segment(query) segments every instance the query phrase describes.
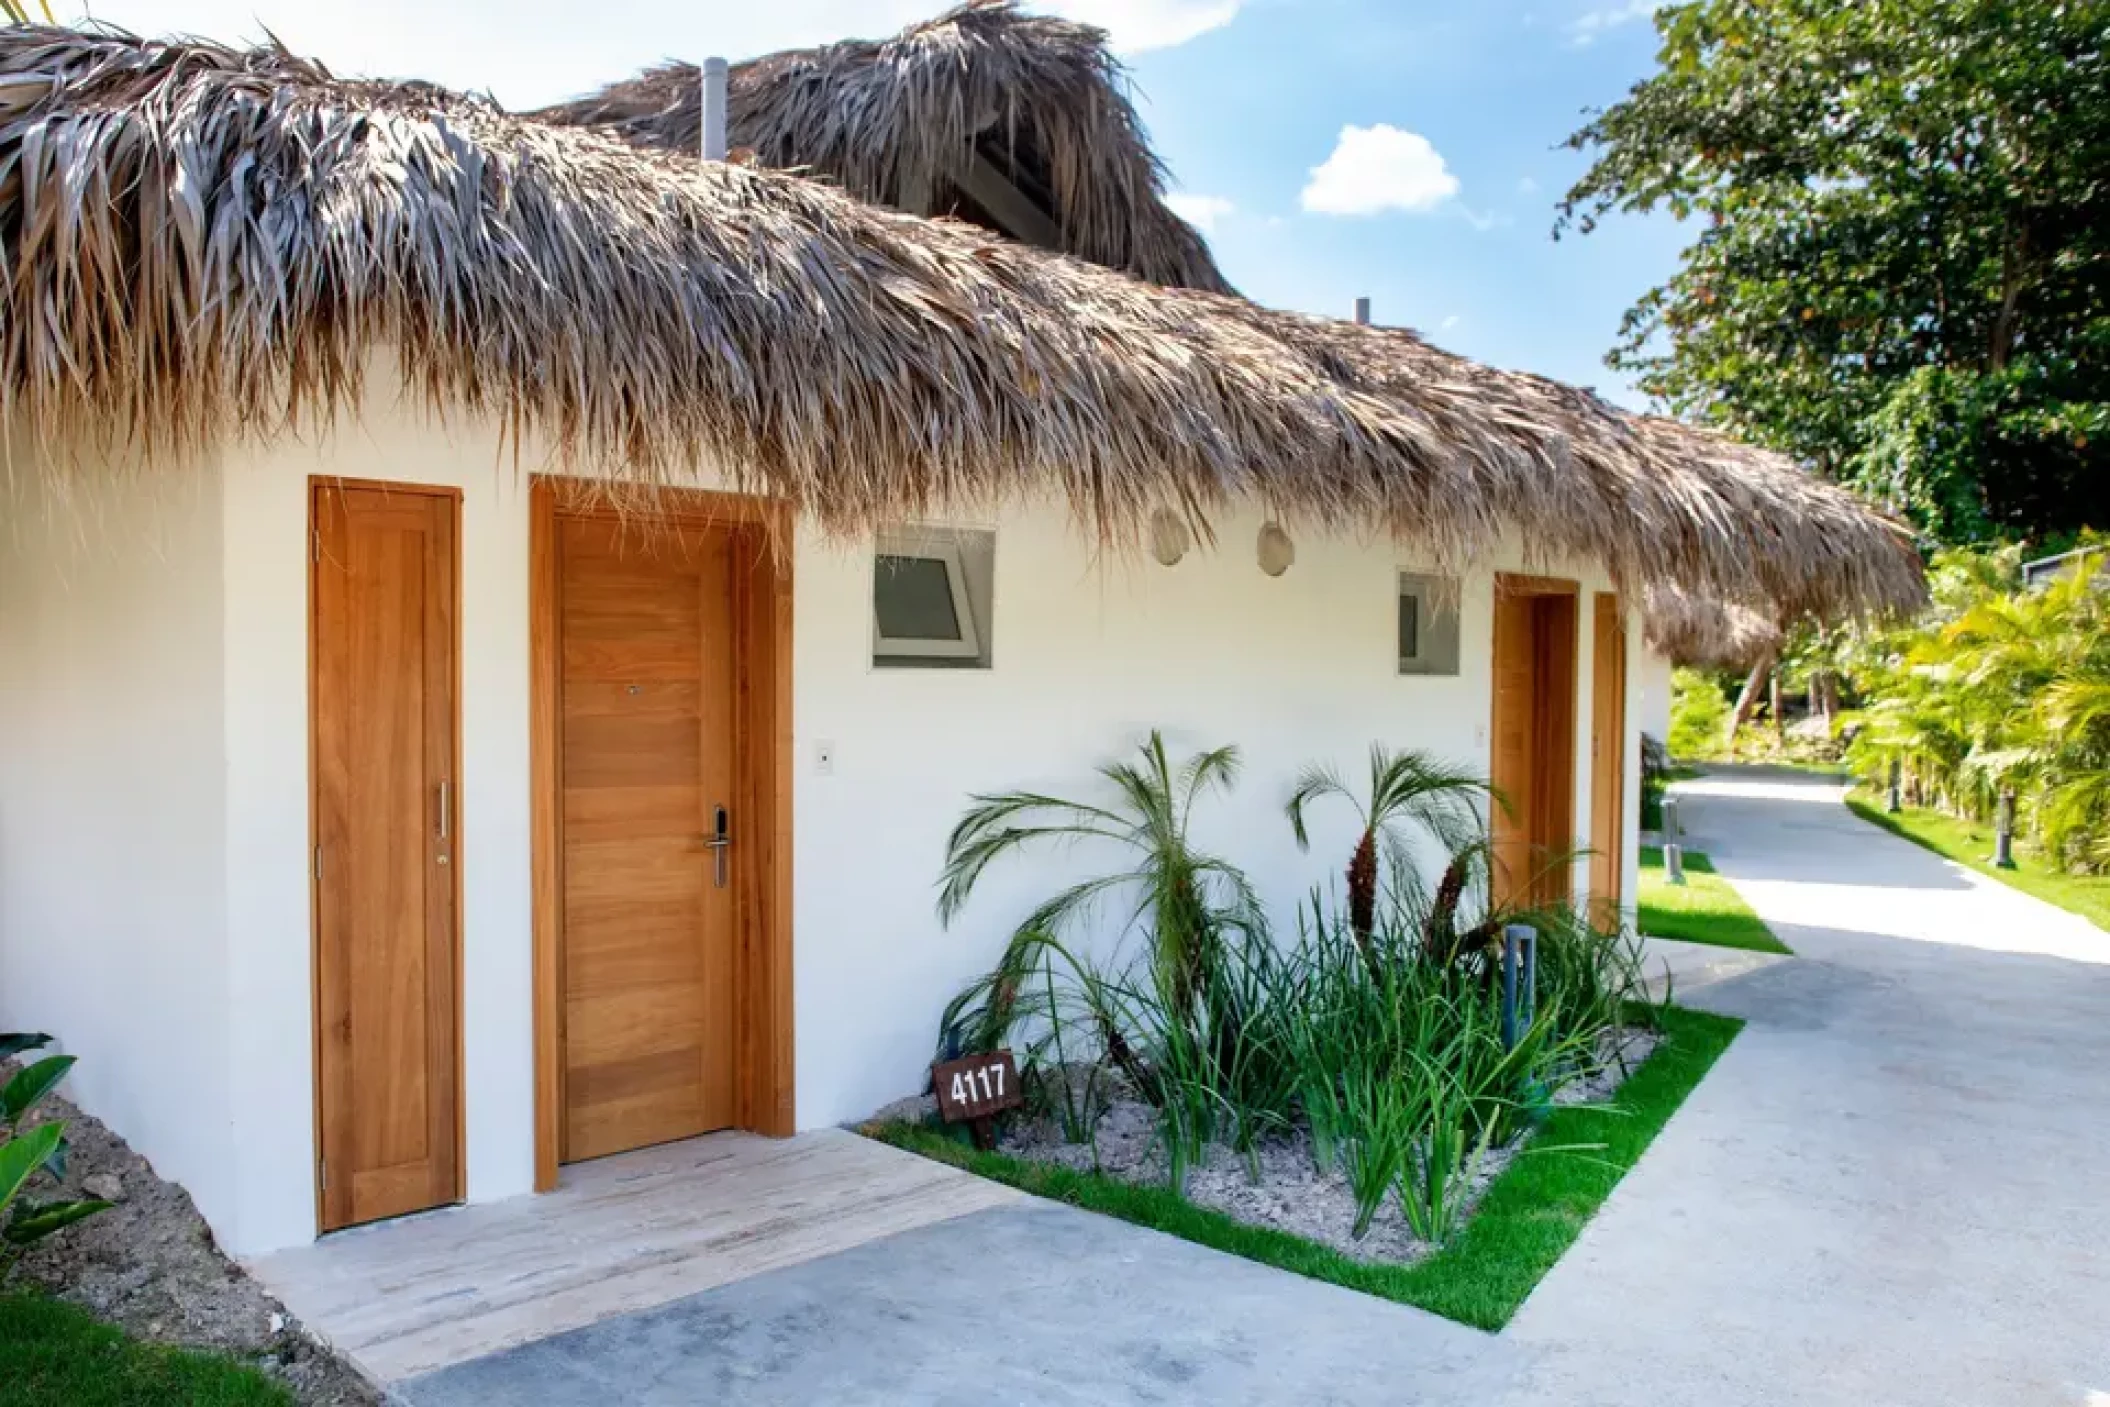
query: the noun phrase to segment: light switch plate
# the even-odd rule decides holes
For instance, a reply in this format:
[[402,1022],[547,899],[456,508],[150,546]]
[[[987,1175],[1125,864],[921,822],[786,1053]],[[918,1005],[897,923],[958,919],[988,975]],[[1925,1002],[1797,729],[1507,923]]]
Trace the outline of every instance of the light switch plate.
[[816,773],[820,775],[832,775],[835,769],[836,745],[831,741],[822,741],[815,744],[814,756]]

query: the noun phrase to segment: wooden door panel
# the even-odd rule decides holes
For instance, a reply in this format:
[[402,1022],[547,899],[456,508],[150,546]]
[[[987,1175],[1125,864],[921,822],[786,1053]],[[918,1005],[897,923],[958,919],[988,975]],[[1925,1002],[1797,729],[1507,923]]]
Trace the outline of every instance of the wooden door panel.
[[1572,584],[1534,578],[1498,580],[1494,621],[1490,778],[1509,806],[1496,808],[1493,827],[1493,892],[1500,903],[1552,903],[1566,897],[1566,867],[1554,862],[1574,848],[1573,805],[1576,599]]
[[734,651],[730,558],[724,533],[657,525],[642,531],[599,519],[565,519],[557,528],[562,858],[563,1158],[577,1160],[730,1126],[734,1122],[733,875],[719,888],[714,853],[704,845],[717,806],[732,807]]
[[312,745],[314,762],[319,1222],[324,1230],[431,1207],[459,1198],[457,923],[453,816],[441,835],[441,799],[452,809],[456,723],[455,502],[450,495],[328,485],[314,490],[312,590]]

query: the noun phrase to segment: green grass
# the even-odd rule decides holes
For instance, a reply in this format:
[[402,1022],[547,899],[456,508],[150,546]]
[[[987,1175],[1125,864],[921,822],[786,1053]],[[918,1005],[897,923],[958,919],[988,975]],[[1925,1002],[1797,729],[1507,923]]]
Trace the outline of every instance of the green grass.
[[1791,952],[1712,867],[1706,855],[1689,849],[1684,852],[1685,887],[1671,885],[1665,877],[1661,847],[1644,846],[1640,853],[1639,928],[1644,935],[1761,952],[1787,954]]
[[2015,855],[2017,869],[2002,870],[1992,866],[1993,827],[1926,810],[1908,809],[1893,817],[1880,802],[1850,794],[1846,805],[1865,820],[2012,887],[2085,918],[2110,932],[2110,876],[2073,876],[2060,873],[2018,846]]
[[1133,1185],[1108,1177],[975,1150],[947,1131],[905,1123],[866,1126],[867,1135],[1035,1194],[1128,1221],[1288,1271],[1425,1309],[1489,1331],[1505,1325],[1728,1045],[1743,1023],[1713,1014],[1673,1008],[1662,1012],[1665,1040],[1607,1106],[1557,1108],[1536,1137],[1546,1151],[1520,1156],[1501,1174],[1459,1236],[1440,1252],[1412,1266],[1365,1264],[1286,1232],[1246,1225],[1215,1211],[1193,1205],[1164,1185]]
[[225,1358],[138,1342],[77,1308],[31,1293],[0,1294],[0,1407],[28,1407],[62,1403],[70,1407],[159,1407],[163,1404],[186,1404],[190,1407],[292,1407],[292,1395],[255,1370]]

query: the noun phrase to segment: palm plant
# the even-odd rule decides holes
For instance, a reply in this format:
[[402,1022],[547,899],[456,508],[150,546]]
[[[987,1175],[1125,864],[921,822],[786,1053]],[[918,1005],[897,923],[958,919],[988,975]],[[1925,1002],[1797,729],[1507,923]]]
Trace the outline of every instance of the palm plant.
[[1484,779],[1447,765],[1420,750],[1393,752],[1376,743],[1370,751],[1368,797],[1356,795],[1330,766],[1307,767],[1287,803],[1287,814],[1300,849],[1310,849],[1305,811],[1316,799],[1336,796],[1354,806],[1362,827],[1345,871],[1350,929],[1367,965],[1378,961],[1372,945],[1381,883],[1380,850],[1382,846],[1395,900],[1419,895],[1419,871],[1409,838],[1410,829],[1419,829],[1452,854],[1470,847],[1481,820],[1473,802],[1492,791]]
[[1228,746],[1199,753],[1176,766],[1169,760],[1163,739],[1154,729],[1131,761],[1108,763],[1097,770],[1113,792],[1103,806],[1028,791],[976,796],[949,838],[938,903],[939,917],[951,924],[992,862],[1030,846],[1096,841],[1128,853],[1126,865],[1068,886],[1034,908],[1013,932],[997,971],[999,983],[1016,981],[1040,966],[1048,944],[1087,922],[1102,901],[1125,891],[1131,904],[1121,933],[1143,932],[1157,989],[1178,1021],[1191,1027],[1229,938],[1265,938],[1267,926],[1260,903],[1241,870],[1193,845],[1189,827],[1196,802],[1207,793],[1230,790],[1240,770],[1237,749]]
[[[18,24],[26,24],[34,22],[27,6],[20,0],[0,0],[0,16],[4,16],[7,22]],[[55,23],[54,15],[47,0],[39,0],[38,7],[43,23]]]

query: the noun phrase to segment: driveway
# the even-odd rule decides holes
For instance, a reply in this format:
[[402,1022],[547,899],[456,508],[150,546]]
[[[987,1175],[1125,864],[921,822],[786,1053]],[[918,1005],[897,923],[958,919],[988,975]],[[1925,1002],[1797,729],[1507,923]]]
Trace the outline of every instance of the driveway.
[[1493,1336],[1063,1207],[1028,1201],[964,1216],[412,1379],[400,1393],[419,1407],[522,1403],[1250,1403],[1707,1404],[2062,1404],[2110,1407],[2110,994],[2110,934],[1859,822],[1839,805],[1837,787],[1803,778],[1736,773],[1683,788],[1690,836],[1800,956],[1684,995],[1683,1000],[1746,1018],[1746,1030],[1504,1334]]

